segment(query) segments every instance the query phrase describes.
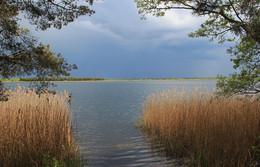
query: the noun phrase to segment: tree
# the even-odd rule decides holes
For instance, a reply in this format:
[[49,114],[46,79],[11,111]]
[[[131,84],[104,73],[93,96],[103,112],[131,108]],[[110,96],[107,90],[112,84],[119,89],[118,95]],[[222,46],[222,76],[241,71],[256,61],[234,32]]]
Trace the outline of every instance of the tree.
[[227,51],[232,57],[231,59],[234,63],[234,69],[240,69],[240,73],[233,73],[230,78],[227,78],[220,76],[217,85],[219,94],[232,94],[240,92],[245,92],[252,89],[256,83],[260,81],[260,65],[259,61],[260,35],[260,0],[135,0],[139,9],[139,14],[145,15],[146,14],[152,14],[156,16],[163,16],[167,10],[176,10],[183,9],[192,11],[192,14],[196,16],[206,16],[209,18],[203,23],[202,23],[199,29],[193,33],[188,34],[191,37],[205,37],[210,38],[210,42],[215,39],[220,43],[227,41],[236,41],[236,45],[228,49]]
[[244,37],[239,40],[239,42],[234,47],[230,47],[227,51],[228,53],[232,55],[231,62],[232,60],[234,64],[233,68],[235,69],[239,69],[240,73],[234,72],[236,73],[231,74],[229,78],[223,77],[224,76],[219,76],[219,81],[218,79],[217,85],[218,91],[216,92],[220,95],[229,95],[227,96],[234,94],[244,94],[251,93],[249,94],[260,92],[258,91],[260,90],[255,87],[258,82],[259,84],[260,78],[260,58],[259,54],[260,50],[260,45],[255,40],[251,38]]
[[60,29],[80,16],[85,15],[91,16],[94,12],[87,5],[92,5],[93,0],[85,0],[84,5],[79,5],[79,0],[1,0],[0,3],[0,75],[2,78],[27,76],[31,74],[40,78],[46,76],[57,76],[62,75],[69,76],[72,69],[77,69],[76,65],[68,64],[61,54],[56,54],[50,50],[50,46],[39,43],[35,37],[31,35],[28,29],[21,28],[18,22],[19,22],[21,16],[25,17],[29,21],[31,25],[36,25],[37,30],[45,30],[52,27]]

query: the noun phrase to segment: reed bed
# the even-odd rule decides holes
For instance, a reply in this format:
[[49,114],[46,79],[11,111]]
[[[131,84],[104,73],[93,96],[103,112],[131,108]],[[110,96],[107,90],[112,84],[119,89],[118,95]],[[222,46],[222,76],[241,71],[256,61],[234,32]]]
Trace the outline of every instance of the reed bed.
[[145,133],[154,141],[158,142],[164,146],[167,151],[178,157],[186,157],[190,159],[192,166],[229,167],[255,166],[259,165],[259,152],[260,138],[257,137],[260,135],[260,100],[247,98],[239,99],[235,98],[223,99],[216,99],[213,92],[205,89],[195,88],[188,90],[182,89],[182,91],[173,90],[169,90],[150,95],[144,103],[143,108],[143,115],[139,125]]
[[77,145],[73,137],[71,123],[71,113],[67,102],[68,98],[68,94],[64,92],[57,95],[49,94],[43,94],[40,96],[36,94],[33,90],[25,90],[18,86],[16,90],[7,92],[10,94],[8,102],[1,102],[0,109],[0,166],[6,167],[13,166],[75,166],[77,162]]

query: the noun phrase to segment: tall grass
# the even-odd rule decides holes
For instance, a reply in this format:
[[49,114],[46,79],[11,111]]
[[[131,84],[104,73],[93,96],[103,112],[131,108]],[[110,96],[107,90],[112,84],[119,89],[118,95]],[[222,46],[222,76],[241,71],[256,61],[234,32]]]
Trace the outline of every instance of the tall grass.
[[74,166],[73,164],[77,162],[77,145],[73,137],[71,123],[71,115],[67,101],[67,92],[58,95],[44,94],[40,96],[29,90],[26,91],[19,86],[15,91],[10,92],[9,100],[6,102],[0,102],[0,166]]
[[183,157],[187,157],[191,159],[194,166],[227,167],[233,167],[257,165],[257,160],[259,164],[259,154],[251,148],[254,146],[259,146],[260,142],[258,135],[260,135],[260,102],[253,99],[244,98],[239,100],[234,98],[218,100],[214,98],[214,94],[205,90],[201,91],[198,87],[194,90],[187,90],[183,89],[179,92],[176,90],[170,90],[150,95],[145,102],[143,106],[143,115],[140,124],[145,133],[149,135],[154,140],[159,142],[170,152]]

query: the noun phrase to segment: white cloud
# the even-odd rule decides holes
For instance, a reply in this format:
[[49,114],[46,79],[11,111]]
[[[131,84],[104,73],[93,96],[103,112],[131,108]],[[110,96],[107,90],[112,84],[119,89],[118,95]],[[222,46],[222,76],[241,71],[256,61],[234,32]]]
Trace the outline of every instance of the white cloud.
[[204,22],[206,18],[204,17],[197,17],[192,15],[190,11],[186,10],[170,10],[165,13],[165,16],[161,17],[157,17],[149,15],[147,18],[146,23],[144,27],[147,36],[152,36],[149,34],[154,34],[153,37],[150,42],[152,42],[154,46],[155,45],[159,45],[162,43],[166,43],[169,45],[175,46],[179,46],[186,43],[187,42],[191,41],[192,39],[188,37],[188,33],[193,32],[199,28],[200,24]]
[[75,28],[80,29],[80,31],[85,32],[86,32],[90,35],[93,34],[97,35],[98,34],[100,36],[104,36],[115,39],[122,40],[123,38],[122,36],[112,31],[107,27],[106,27],[103,25],[99,23],[96,24],[86,20],[84,21],[79,21],[75,22]]
[[151,45],[155,47],[163,43],[166,43],[170,45],[177,46],[183,44],[189,40],[187,34],[197,29],[202,22],[206,19],[203,18],[192,16],[190,12],[186,10],[175,10],[167,11],[165,16],[161,17],[147,16],[147,20],[140,20],[140,16],[136,15],[137,10],[135,6],[134,2],[120,1],[121,7],[115,6],[113,2],[108,0],[101,3],[96,6],[97,12],[93,17],[87,18],[86,17],[73,23],[73,27],[75,27],[76,31],[81,32],[81,36],[97,39],[101,38],[105,38],[115,40],[121,44],[119,45],[126,45],[132,48],[138,48],[144,45]]
[[[81,67],[79,73],[86,75],[86,71],[104,71],[108,73],[105,77],[119,76],[120,72],[133,77],[157,76],[159,77],[175,75],[181,77],[190,76],[216,76],[217,73],[226,74],[232,72],[232,65],[229,60],[229,56],[225,54],[226,48],[222,48],[216,47],[215,43],[208,44],[206,38],[199,38],[193,39],[189,38],[187,34],[195,31],[206,18],[193,16],[186,10],[175,10],[167,11],[164,17],[147,16],[147,20],[141,20],[137,14],[137,10],[133,1],[119,0],[105,0],[93,6],[96,14],[91,17],[81,17],[67,26],[65,26],[60,30],[50,29],[44,32],[35,32],[36,36],[39,36],[41,41],[45,41],[50,44],[57,52],[61,52],[75,63]],[[122,69],[126,68],[126,71],[122,70],[112,70],[117,67]],[[140,69],[136,69],[139,64]]]
[[158,45],[166,44],[172,46],[179,46],[189,41],[187,34],[187,32],[167,32],[163,33],[159,36],[151,41],[155,46]]
[[204,21],[205,21],[206,17],[197,17],[192,15],[190,11],[186,10],[168,10],[170,11],[166,11],[165,16],[161,17],[157,17],[151,16],[152,15],[147,16],[147,20],[152,24],[154,28],[166,29],[181,30],[193,30],[199,27],[200,24]]

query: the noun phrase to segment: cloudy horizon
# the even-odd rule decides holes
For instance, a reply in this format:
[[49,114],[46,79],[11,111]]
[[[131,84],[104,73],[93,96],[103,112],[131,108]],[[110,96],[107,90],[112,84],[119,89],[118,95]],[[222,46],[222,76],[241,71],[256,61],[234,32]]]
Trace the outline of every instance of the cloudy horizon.
[[226,52],[229,44],[217,44],[217,42],[209,42],[209,39],[203,38],[189,38],[188,33],[195,31],[206,18],[193,16],[189,11],[180,10],[167,12],[164,17],[159,17],[147,16],[147,20],[141,20],[141,16],[138,14],[138,10],[133,0],[106,0],[95,2],[91,8],[97,12],[90,17],[84,15],[60,30],[52,29],[52,28],[45,31],[38,31],[32,30],[33,35],[39,38],[39,41],[45,44],[50,44],[52,50],[56,53],[61,53],[67,59],[69,63],[77,65],[79,69],[71,72],[71,76],[80,77],[125,78],[183,78],[206,77],[215,77],[219,74],[226,76],[234,71],[232,67],[233,65],[230,61],[230,57]]

